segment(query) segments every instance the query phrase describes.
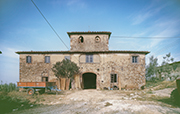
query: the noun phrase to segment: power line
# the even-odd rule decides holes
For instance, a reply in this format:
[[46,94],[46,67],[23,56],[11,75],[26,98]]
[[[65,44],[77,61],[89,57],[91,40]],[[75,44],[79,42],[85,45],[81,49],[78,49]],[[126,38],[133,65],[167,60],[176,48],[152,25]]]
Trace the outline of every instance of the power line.
[[61,41],[66,47],[69,51],[69,48],[68,47],[60,37],[53,27],[52,26],[48,21],[41,11],[40,10],[34,2],[35,1],[31,0],[34,5],[43,17],[48,24],[51,28]]
[[133,38],[146,39],[165,39],[178,38],[176,39],[180,38],[180,36],[178,37],[140,37],[126,36],[111,36],[111,38]]
[[[52,26],[48,21],[45,16],[44,16],[40,10],[34,2],[35,1],[31,0],[34,5],[43,17],[48,24],[54,32],[65,46],[69,51],[69,48],[68,47],[60,37],[53,27]],[[75,57],[77,60],[77,61],[79,60]]]
[[[172,47],[176,46],[176,44],[179,44],[178,40],[180,39],[178,39],[174,41],[169,44],[168,44],[162,48],[154,52],[153,55],[158,54],[164,51],[165,50],[167,50],[171,48]],[[150,56],[149,54],[148,56]],[[152,54],[151,53],[151,55],[152,55]]]
[[[34,2],[35,1],[31,0],[34,5],[43,17],[51,28],[62,42],[66,47],[68,50],[69,48],[68,47],[63,41],[55,30],[45,17],[37,6]],[[75,57],[77,56],[74,56],[77,61],[80,61]],[[85,67],[87,66],[86,64]],[[81,68],[81,65],[80,66]]]

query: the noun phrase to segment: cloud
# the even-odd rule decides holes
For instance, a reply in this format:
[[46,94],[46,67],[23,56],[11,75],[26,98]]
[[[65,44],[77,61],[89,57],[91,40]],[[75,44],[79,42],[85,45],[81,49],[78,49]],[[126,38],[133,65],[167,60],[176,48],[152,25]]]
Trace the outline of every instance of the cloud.
[[78,3],[80,1],[78,0],[68,0],[67,5],[73,5]]
[[2,50],[2,55],[9,58],[13,58],[18,59],[18,55],[15,53],[17,50],[18,49],[10,48],[4,48],[6,49]]
[[67,2],[67,6],[71,8],[71,7],[75,8],[74,7],[82,9],[82,8],[86,8],[86,3],[85,5],[84,1],[80,0],[68,0]]
[[162,5],[159,7],[160,6],[156,7],[156,3],[152,3],[154,4],[149,5],[149,7],[145,6],[148,7],[141,10],[141,11],[136,14],[134,14],[131,16],[133,21],[132,24],[133,25],[137,25],[142,23],[152,17],[156,15],[165,7],[166,7],[167,4]]
[[49,3],[53,4],[51,5],[56,8],[57,6],[60,7],[64,7],[64,6],[69,10],[72,12],[76,12],[77,10],[81,10],[87,7],[87,5],[84,0],[53,0]]
[[[168,19],[161,18],[156,21],[148,28],[141,32],[146,36],[153,37],[175,37],[179,35],[179,29],[178,29],[180,25],[180,19],[176,19],[166,18]],[[152,38],[148,40],[147,45],[141,46],[140,48],[148,49],[148,50],[150,49],[151,50],[155,48],[159,48],[160,47],[159,44],[168,40],[170,40],[171,43],[172,38],[171,40],[169,39],[164,38],[156,39]],[[141,37],[141,34],[140,35]]]
[[174,57],[174,61],[180,61],[180,53],[175,53],[173,57]]
[[140,14],[133,18],[133,25],[136,25],[141,23],[153,15],[149,12],[144,13],[146,14]]
[[[126,39],[118,38],[114,38],[112,39],[114,40],[110,41],[110,45],[109,49],[112,50],[120,50],[118,49],[123,50],[138,50],[138,49],[141,45],[139,42],[138,44],[139,40],[133,39]],[[112,44],[114,45],[111,45]]]

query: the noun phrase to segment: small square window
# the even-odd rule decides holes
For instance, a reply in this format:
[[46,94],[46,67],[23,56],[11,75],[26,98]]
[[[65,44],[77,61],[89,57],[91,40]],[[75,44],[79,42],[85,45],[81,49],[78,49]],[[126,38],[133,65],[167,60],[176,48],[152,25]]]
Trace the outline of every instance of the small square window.
[[65,60],[66,59],[70,60],[70,56],[65,56]]
[[116,83],[117,81],[117,74],[111,74],[111,83]]
[[26,56],[26,63],[31,63],[31,56]]
[[50,56],[45,56],[45,63],[50,63]]
[[138,56],[132,56],[132,63],[138,63]]
[[86,55],[86,63],[93,63],[93,55]]
[[48,82],[48,77],[42,77],[42,82]]

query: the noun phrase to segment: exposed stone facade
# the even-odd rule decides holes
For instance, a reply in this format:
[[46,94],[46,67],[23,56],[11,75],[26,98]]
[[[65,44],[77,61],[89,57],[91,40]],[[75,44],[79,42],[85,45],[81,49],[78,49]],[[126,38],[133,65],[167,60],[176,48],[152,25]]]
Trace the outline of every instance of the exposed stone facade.
[[[87,34],[83,34],[81,35],[71,35],[70,38],[71,40],[70,41],[71,51],[108,51],[109,49],[109,45],[108,47],[109,41],[108,43],[109,39],[109,36],[105,34],[106,35],[96,34],[91,35]],[[81,38],[83,39],[80,39]]]
[[[145,55],[150,52],[144,51],[109,51],[108,46],[109,45],[108,41],[111,33],[109,32],[67,32],[70,38],[71,46],[71,51],[58,51],[46,52],[48,51],[41,52],[43,51],[36,52],[32,51],[26,52],[15,52],[20,54],[20,76],[19,78],[20,82],[38,82],[42,81],[42,77],[48,77],[48,81],[56,81],[58,80],[54,75],[51,69],[54,64],[59,61],[62,61],[65,57],[69,56],[71,61],[75,62],[80,68],[80,74],[76,75],[75,82],[75,88],[83,88],[85,83],[87,83],[83,81],[83,74],[92,73],[96,75],[96,89],[111,88],[116,85],[119,88],[139,88],[145,84]],[[92,55],[93,62],[87,62],[87,55]],[[117,78],[115,82],[112,83],[112,78],[111,74],[116,74]],[[45,63],[45,56],[50,56],[50,63]],[[26,63],[27,56],[31,56],[31,63]],[[133,56],[137,57],[137,61],[134,63],[132,62]]]

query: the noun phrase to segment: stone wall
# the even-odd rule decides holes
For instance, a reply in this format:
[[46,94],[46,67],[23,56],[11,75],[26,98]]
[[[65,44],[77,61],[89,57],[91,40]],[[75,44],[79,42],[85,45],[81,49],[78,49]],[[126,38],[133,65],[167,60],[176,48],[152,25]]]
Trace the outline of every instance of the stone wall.
[[[53,54],[52,55],[46,54],[20,54],[20,68],[19,81],[22,82],[41,82],[42,80],[42,76],[46,76],[48,74],[49,79],[47,80],[49,81],[51,81],[49,82],[54,81],[58,79],[54,76],[54,74],[51,69],[56,62],[61,61],[63,60],[65,56],[71,56],[67,54],[62,55],[60,54],[61,55]],[[31,56],[32,60],[31,61],[33,62],[29,63],[26,63],[26,56]],[[45,63],[45,56],[50,56],[50,63]],[[46,75],[43,74],[46,73]]]
[[[70,56],[71,60],[72,61],[76,63],[80,68],[80,70],[79,79],[76,75],[76,80],[80,79],[81,84],[82,82],[82,74],[87,72],[96,74],[97,78],[96,80],[97,84],[96,85],[97,89],[100,89],[106,87],[110,87],[110,75],[113,74],[117,74],[118,78],[118,82],[114,85],[121,86],[121,88],[139,88],[144,85],[145,85],[145,54],[139,54],[111,53],[107,53],[105,54],[95,54],[94,57],[94,63],[85,63],[85,54],[20,54],[20,82],[37,82],[42,81],[42,77],[43,73],[48,74],[49,80],[47,81],[57,81],[57,79],[54,75],[51,69],[56,62],[61,61],[63,60],[65,56]],[[132,56],[135,56],[133,55],[138,56],[138,63],[132,63]],[[26,63],[26,56],[31,56],[32,58],[32,63]],[[50,56],[50,63],[46,63],[44,62],[45,56]],[[78,85],[79,88],[79,84],[74,84]]]
[[[112,54],[100,54],[100,63],[80,63],[79,65],[81,69],[82,74],[87,72],[91,72],[96,74],[97,76],[97,89],[99,89],[105,87],[110,87],[110,75],[113,74],[117,74],[118,76],[118,81],[115,85],[119,86],[119,83],[122,88],[139,88],[144,85],[145,85],[145,55],[143,54],[116,54],[110,53]],[[138,63],[132,63],[132,56],[135,56],[133,55],[138,56]]]
[[[70,38],[70,43],[71,51],[102,51],[106,50],[106,52],[109,48],[109,37],[108,35],[96,34],[94,35],[71,35]],[[80,36],[84,37],[83,38],[83,42],[80,42],[79,39]],[[99,40],[97,42],[96,37],[99,36]]]

